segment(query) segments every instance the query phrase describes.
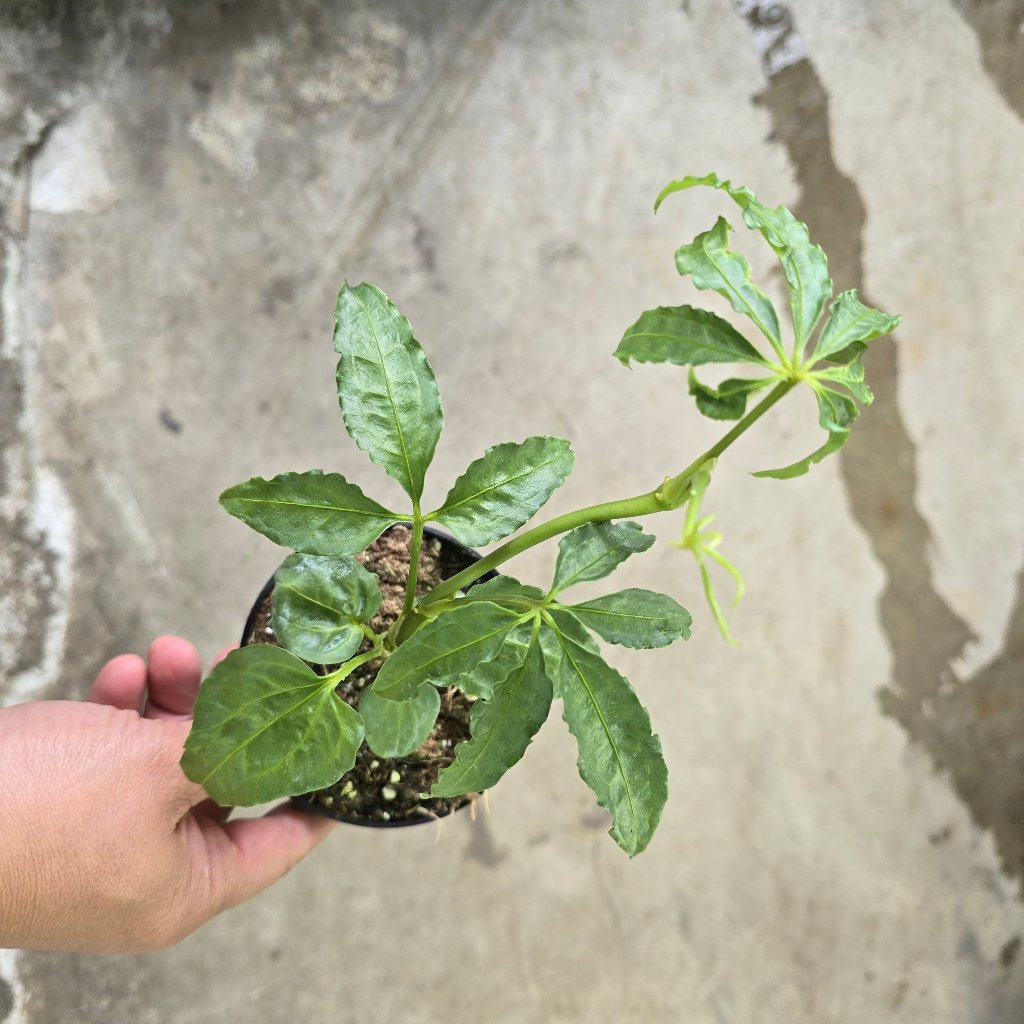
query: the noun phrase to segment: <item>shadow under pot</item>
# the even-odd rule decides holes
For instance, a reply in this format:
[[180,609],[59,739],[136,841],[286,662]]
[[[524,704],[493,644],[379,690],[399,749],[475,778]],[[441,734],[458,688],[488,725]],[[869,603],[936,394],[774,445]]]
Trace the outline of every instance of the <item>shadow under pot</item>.
[[[479,794],[468,794],[452,798],[426,797],[442,769],[452,763],[456,744],[468,739],[472,701],[458,689],[441,690],[441,708],[433,731],[418,749],[403,757],[388,758],[375,755],[364,742],[360,747],[353,768],[330,787],[294,797],[293,802],[309,810],[346,823],[374,827],[398,827],[424,823],[444,817],[472,803]],[[408,575],[410,530],[405,524],[392,527],[356,559],[379,578],[383,601],[379,613],[368,623],[377,633],[386,632],[397,618],[403,606]],[[438,529],[425,526],[416,592],[420,595],[478,561],[481,556]],[[273,576],[265,585],[248,616],[240,645],[278,644],[271,623],[271,598],[275,582]],[[380,662],[371,660],[338,685],[336,693],[357,711],[361,692],[374,681]],[[309,664],[321,676],[338,667]],[[475,582],[491,580],[498,574],[492,570]]]

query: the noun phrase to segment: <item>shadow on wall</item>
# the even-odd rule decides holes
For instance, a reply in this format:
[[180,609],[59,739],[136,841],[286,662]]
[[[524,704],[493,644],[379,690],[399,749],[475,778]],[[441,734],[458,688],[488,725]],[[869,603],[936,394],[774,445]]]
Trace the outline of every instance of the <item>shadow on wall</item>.
[[[874,344],[865,359],[877,402],[841,454],[842,473],[854,515],[866,533],[887,577],[879,612],[893,657],[893,678],[880,694],[881,707],[927,750],[937,768],[945,772],[978,825],[992,832],[1004,870],[1013,878],[1024,879],[1024,621],[1024,567],[1017,577],[1014,607],[1000,653],[970,678],[958,678],[952,666],[973,635],[936,590],[928,562],[929,530],[914,503],[917,488],[914,446],[899,413],[896,346],[889,337]],[[773,139],[782,144],[791,160],[801,192],[795,211],[830,255],[830,268],[839,288],[856,287],[864,296],[863,237],[866,211],[856,185],[835,163],[830,133],[828,97],[789,12],[780,4],[736,0],[736,6],[762,46],[762,62],[769,82],[754,101],[770,113]],[[983,63],[997,88],[1020,117],[1024,114],[1024,0],[952,0],[979,38]],[[1007,972],[1016,960],[1021,941],[1018,936],[1005,946],[1000,968]],[[998,996],[1018,1007],[1024,1005],[1024,990]]]

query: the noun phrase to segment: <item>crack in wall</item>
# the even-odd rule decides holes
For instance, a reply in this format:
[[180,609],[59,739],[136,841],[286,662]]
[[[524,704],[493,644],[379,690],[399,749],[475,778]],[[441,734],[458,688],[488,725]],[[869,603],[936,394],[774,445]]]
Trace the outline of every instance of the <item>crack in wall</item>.
[[[1018,684],[1024,668],[1024,568],[1018,577],[1015,604],[1000,653],[970,677],[958,678],[953,665],[973,634],[937,591],[929,563],[930,530],[916,506],[917,478],[914,447],[898,406],[896,346],[890,338],[873,343],[864,361],[877,400],[840,454],[842,476],[855,517],[884,568],[886,584],[880,600],[880,618],[893,656],[892,679],[879,693],[881,707],[928,751],[937,768],[944,770],[977,824],[991,831],[1005,872],[1016,879],[1024,878],[1024,724],[1024,693]],[[771,47],[761,51],[768,84],[754,99],[771,115],[772,138],[785,148],[794,169],[801,196],[793,212],[809,225],[812,237],[829,253],[830,268],[839,288],[856,287],[866,302],[863,241],[866,210],[855,183],[836,165],[832,147],[827,93],[809,57],[775,69],[770,58],[796,30],[791,13],[779,3],[736,2],[756,41],[771,37]]]

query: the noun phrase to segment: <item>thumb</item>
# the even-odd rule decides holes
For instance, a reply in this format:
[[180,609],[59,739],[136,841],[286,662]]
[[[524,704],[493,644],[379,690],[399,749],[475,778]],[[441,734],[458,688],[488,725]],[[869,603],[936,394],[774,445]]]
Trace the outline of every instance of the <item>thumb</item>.
[[223,861],[219,866],[225,887],[225,906],[234,906],[252,897],[279,879],[321,842],[338,822],[284,804],[272,810],[263,817],[237,820],[224,825],[224,832],[230,842],[221,847],[220,856]]

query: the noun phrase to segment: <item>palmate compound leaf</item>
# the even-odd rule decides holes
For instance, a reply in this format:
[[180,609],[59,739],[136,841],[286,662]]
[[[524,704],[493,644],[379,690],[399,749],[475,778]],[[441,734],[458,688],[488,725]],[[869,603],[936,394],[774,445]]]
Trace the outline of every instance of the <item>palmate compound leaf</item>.
[[830,307],[830,315],[823,328],[812,356],[812,361],[826,359],[845,364],[862,352],[868,343],[895,330],[902,318],[898,316],[891,316],[861,303],[855,289],[840,294]]
[[806,226],[782,206],[772,208],[764,206],[750,189],[732,184],[711,173],[701,177],[691,176],[672,182],[663,189],[655,204],[656,210],[669,194],[698,186],[706,186],[724,191],[741,207],[746,226],[760,232],[778,256],[788,283],[795,338],[799,352],[811,335],[832,292],[832,282],[829,276],[826,255],[820,247],[810,242]]
[[381,607],[381,595],[378,578],[351,557],[337,558],[298,554],[288,557],[276,573],[272,599],[271,624],[278,639],[287,650],[308,662],[319,664],[338,664],[353,655],[366,635],[362,627]]
[[643,589],[631,588],[585,602],[565,607],[565,611],[570,613],[608,642],[632,648],[654,648],[667,646],[679,638],[689,639],[692,620],[690,613],[670,596]]
[[556,594],[576,583],[600,579],[607,575],[629,556],[649,549],[655,540],[654,536],[645,534],[638,523],[631,521],[620,521],[585,525],[576,528],[564,535],[560,542],[551,594]]
[[214,800],[225,806],[249,806],[330,786],[352,767],[364,734],[361,717],[334,692],[336,680],[326,682],[298,658],[277,646],[260,644],[233,651],[213,669],[201,688],[195,707],[193,728],[187,740],[181,763],[186,776],[203,786]]
[[680,274],[691,276],[696,288],[713,290],[724,297],[736,311],[748,317],[766,337],[777,354],[783,357],[778,316],[770,300],[753,283],[750,264],[743,255],[729,249],[729,234],[731,227],[724,217],[719,217],[714,227],[698,235],[691,244],[680,246],[676,253],[676,266]]
[[555,689],[563,701],[563,717],[578,743],[578,767],[582,778],[595,793],[600,804],[612,814],[613,826],[609,833],[631,857],[642,851],[648,844],[659,821],[667,796],[667,772],[658,737],[652,733],[650,718],[628,681],[599,656],[592,644],[581,641],[560,627],[565,615],[547,617],[547,647],[557,647],[557,656],[551,658],[545,650],[545,664],[554,675]]
[[226,511],[276,543],[306,554],[332,556],[355,554],[365,549],[389,527],[403,519],[364,495],[360,488],[337,473],[326,474],[316,470],[303,473],[285,473],[268,480],[257,477],[228,488],[220,495],[220,503]]
[[530,520],[572,471],[575,457],[567,440],[549,436],[532,436],[520,443],[508,442],[488,448],[483,457],[474,461],[453,485],[440,509],[429,516],[451,531],[464,544],[481,545],[506,537]]
[[352,288],[346,281],[338,294],[334,346],[340,357],[337,372],[338,394],[346,427],[356,444],[404,488],[415,502],[421,498],[425,473],[433,457],[442,426],[441,403],[433,372],[407,320],[381,290],[366,282]]
[[547,718],[552,700],[552,685],[546,673],[538,632],[531,627],[528,644],[521,661],[512,666],[507,676],[495,684],[490,698],[478,701],[472,708],[470,726],[471,738],[456,746],[454,762],[442,771],[430,792],[433,797],[452,796],[481,791],[495,785],[506,771],[521,759],[533,737]]
[[684,305],[676,307],[662,307],[647,311],[625,332],[614,354],[626,366],[632,360],[643,363],[667,362],[677,365],[695,365],[744,362],[766,365],[766,359],[727,321],[708,311]]
[[431,732],[436,721],[440,707],[440,696],[438,690],[429,683],[422,683],[414,697],[408,700],[400,701],[389,700],[378,695],[372,687],[365,688],[360,695],[359,712],[363,719],[367,744],[374,753],[382,757],[402,757],[415,750],[424,742]]
[[[516,659],[515,643],[506,643],[514,628],[522,624],[529,615],[485,601],[456,601],[453,606],[420,628],[390,656],[381,668],[373,685],[377,695],[393,702],[414,699],[422,682],[429,682],[440,688],[453,685],[476,697],[489,697],[492,677],[503,678],[501,672],[507,658],[510,666]],[[482,663],[494,662],[488,672],[481,672]]]

